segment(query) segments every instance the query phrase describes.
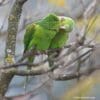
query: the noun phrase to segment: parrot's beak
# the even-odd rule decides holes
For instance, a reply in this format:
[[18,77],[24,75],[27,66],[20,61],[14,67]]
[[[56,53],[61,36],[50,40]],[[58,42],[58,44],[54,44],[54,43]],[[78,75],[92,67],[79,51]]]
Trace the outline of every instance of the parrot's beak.
[[66,29],[66,27],[65,26],[61,26],[60,29]]
[[65,26],[60,26],[60,29],[64,29],[64,30],[68,29],[69,26],[67,25]]

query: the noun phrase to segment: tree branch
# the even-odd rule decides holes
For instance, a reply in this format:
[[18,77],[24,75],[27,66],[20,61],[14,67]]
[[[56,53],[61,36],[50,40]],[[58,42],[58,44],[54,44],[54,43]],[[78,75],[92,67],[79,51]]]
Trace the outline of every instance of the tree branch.
[[[8,65],[12,63],[14,63],[15,49],[16,40],[16,36],[18,28],[18,25],[22,10],[22,8],[23,4],[28,0],[16,0],[11,11],[11,13],[8,20],[8,34],[6,44],[5,54],[6,52],[5,57],[5,61],[6,63],[4,64]],[[11,71],[7,72],[5,72],[1,70],[0,71],[0,100],[3,100],[3,95],[4,97],[6,90],[7,92],[8,86],[10,82],[13,77],[14,74],[11,73]]]

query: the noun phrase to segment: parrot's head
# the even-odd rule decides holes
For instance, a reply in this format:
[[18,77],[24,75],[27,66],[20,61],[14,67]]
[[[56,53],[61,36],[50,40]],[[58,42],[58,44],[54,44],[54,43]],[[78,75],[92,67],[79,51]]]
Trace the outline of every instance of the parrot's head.
[[64,30],[66,32],[71,32],[73,29],[75,24],[73,20],[74,19],[72,19],[68,17],[63,16],[59,16],[60,22],[60,29]]
[[53,14],[48,14],[45,18],[40,21],[40,25],[47,29],[54,30],[58,30],[60,25],[59,18],[57,15]]

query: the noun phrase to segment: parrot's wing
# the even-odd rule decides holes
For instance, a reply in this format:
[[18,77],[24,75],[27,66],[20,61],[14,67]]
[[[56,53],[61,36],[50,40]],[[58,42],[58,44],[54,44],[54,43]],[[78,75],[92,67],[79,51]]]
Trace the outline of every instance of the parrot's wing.
[[24,51],[25,53],[28,49],[30,43],[34,35],[35,29],[36,24],[35,24],[31,23],[33,24],[27,26],[26,31],[24,37]]
[[51,41],[54,37],[56,34],[56,32],[54,31],[48,30],[44,28],[39,25],[36,25],[36,26],[35,30],[36,28],[34,35],[34,37],[31,42],[30,41],[29,48],[30,48],[34,45],[37,50],[47,50],[49,48]]

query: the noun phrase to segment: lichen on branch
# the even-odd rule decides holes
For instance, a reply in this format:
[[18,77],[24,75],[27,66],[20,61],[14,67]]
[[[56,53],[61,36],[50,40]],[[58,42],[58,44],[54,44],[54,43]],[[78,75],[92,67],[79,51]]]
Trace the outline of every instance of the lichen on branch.
[[[18,25],[20,18],[22,10],[22,8],[23,4],[28,0],[16,0],[12,8],[11,12],[9,16],[8,23],[8,33],[6,41],[5,56],[5,64],[7,65],[13,63],[14,63],[15,49],[16,42],[16,38],[18,27]],[[3,71],[3,73],[0,69],[0,100],[3,100],[3,96],[4,96],[8,88],[10,82],[14,75],[14,74],[10,72],[11,73],[7,72]],[[2,88],[3,87],[5,88]]]

